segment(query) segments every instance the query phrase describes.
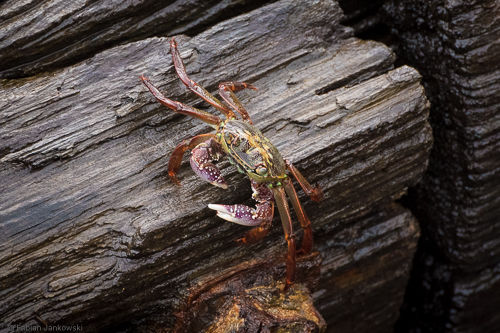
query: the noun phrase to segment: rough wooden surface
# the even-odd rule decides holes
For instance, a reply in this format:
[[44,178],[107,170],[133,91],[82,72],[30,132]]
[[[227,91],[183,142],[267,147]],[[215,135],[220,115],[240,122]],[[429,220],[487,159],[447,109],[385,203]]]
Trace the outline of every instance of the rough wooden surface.
[[[5,323],[31,323],[36,315],[51,323],[65,322],[84,323],[88,330],[116,325],[162,312],[168,314],[167,327],[174,325],[173,315],[189,296],[189,288],[239,263],[251,260],[281,265],[285,248],[278,222],[263,243],[241,248],[233,242],[247,229],[220,220],[206,207],[208,203],[251,203],[248,181],[223,161],[222,170],[231,187],[227,192],[201,182],[185,164],[179,174],[183,187],[175,187],[164,174],[171,150],[183,138],[209,130],[197,121],[176,115],[157,104],[137,78],[144,73],[172,98],[205,107],[182,87],[175,76],[167,50],[167,38],[150,38],[108,49],[79,64],[50,73],[26,79],[2,81],[0,148],[0,177],[3,181],[0,198],[0,316]],[[351,313],[372,313],[374,317],[394,319],[394,309],[400,300],[418,230],[407,212],[393,213],[401,218],[368,218],[371,223],[353,223],[369,213],[373,215],[404,193],[407,187],[417,182],[426,167],[432,132],[427,122],[428,105],[417,71],[407,66],[393,69],[394,54],[384,45],[351,38],[351,31],[338,24],[342,14],[336,3],[324,0],[309,4],[283,0],[217,25],[191,38],[177,38],[190,75],[212,91],[220,80],[250,80],[260,91],[239,94],[255,122],[289,160],[293,161],[311,181],[320,183],[327,199],[318,205],[302,197],[317,234],[323,229],[346,237],[341,245],[329,238],[320,238],[317,246],[328,258],[322,296],[330,292],[329,275],[350,262],[372,263],[356,277],[360,284],[373,284],[371,293],[359,295]],[[396,278],[399,284],[389,283],[396,277],[373,273],[393,265],[403,266]],[[379,300],[367,297],[385,292],[384,304],[394,304],[384,311]],[[347,280],[347,295],[332,307],[346,305],[351,299]],[[380,242],[387,231],[391,241]],[[359,311],[365,301],[371,305]]]
[[398,40],[398,54],[421,71],[424,77],[423,82],[432,105],[430,118],[435,138],[428,171],[412,197],[414,207],[422,226],[426,246],[419,246],[416,274],[409,287],[408,301],[400,324],[406,329],[443,330],[457,332],[498,332],[500,328],[500,270],[500,89],[499,42],[500,32],[500,3],[496,1],[477,1],[463,2],[436,1],[431,4],[427,1],[387,1],[384,7],[388,22]]

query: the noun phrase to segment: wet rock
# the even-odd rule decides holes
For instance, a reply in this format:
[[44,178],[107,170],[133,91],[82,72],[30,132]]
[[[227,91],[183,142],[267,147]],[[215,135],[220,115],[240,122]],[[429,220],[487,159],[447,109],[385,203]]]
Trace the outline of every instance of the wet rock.
[[34,75],[66,66],[88,58],[103,50],[123,43],[155,36],[171,36],[177,34],[195,34],[216,23],[258,7],[270,1],[263,0],[247,2],[243,1],[183,1],[158,2],[149,0],[118,2],[94,1],[90,3],[83,1],[75,1],[69,5],[67,1],[61,0],[36,1],[32,0],[25,1],[9,0],[0,4],[0,28],[3,37],[0,37],[0,78],[16,78]]
[[[0,315],[5,323],[35,323],[38,317],[49,323],[83,323],[87,330],[121,330],[130,323],[162,313],[168,317],[161,327],[168,329],[175,327],[175,314],[183,307],[197,281],[209,281],[240,263],[253,260],[275,266],[283,261],[285,247],[278,220],[265,241],[244,248],[233,242],[248,229],[219,220],[207,207],[207,203],[252,203],[249,182],[225,161],[219,164],[231,188],[225,191],[200,181],[184,163],[180,172],[181,188],[171,183],[166,174],[169,156],[176,144],[187,137],[209,131],[208,126],[176,114],[158,104],[137,79],[145,74],[171,98],[206,109],[206,105],[186,92],[173,71],[166,38],[149,38],[110,48],[78,64],[35,77],[15,80],[2,80],[0,144],[0,176],[3,180],[0,198]],[[212,92],[220,81],[233,80],[249,81],[260,89],[257,93],[244,91],[239,93],[255,124],[312,183],[319,183],[325,193],[325,201],[315,205],[303,194],[301,198],[318,234],[330,228],[344,237],[341,245],[327,238],[316,242],[322,253],[335,248],[335,257],[328,256],[328,269],[323,274],[334,274],[341,263],[368,260],[402,267],[396,284],[386,283],[395,277],[381,274],[359,275],[357,282],[373,284],[373,294],[389,292],[382,303],[399,303],[417,231],[413,223],[402,223],[391,235],[385,251],[395,252],[388,257],[377,251],[389,225],[386,218],[372,220],[375,225],[351,224],[356,220],[375,215],[418,181],[425,170],[433,137],[427,119],[429,106],[417,71],[407,66],[394,68],[394,54],[382,44],[354,39],[351,30],[339,24],[342,14],[335,2],[324,0],[310,4],[283,0],[219,24],[191,38],[179,36],[177,41],[189,75]],[[372,313],[374,317],[394,319],[394,307],[380,308],[380,303],[373,302],[364,312],[352,307],[352,313]],[[404,242],[410,251],[396,251]],[[350,296],[341,301],[350,304]]]
[[[425,301],[418,297],[408,301],[407,309],[420,308],[419,312],[409,310],[405,312],[406,320],[416,327],[432,325],[432,318],[439,317],[436,328],[456,332],[497,332],[500,328],[498,287],[500,248],[500,115],[498,106],[500,101],[499,36],[500,4],[496,1],[434,1],[387,1],[384,5],[388,23],[397,39],[398,55],[423,73],[423,83],[432,105],[430,118],[435,139],[428,171],[410,199],[422,226],[423,233],[434,246],[421,249],[419,257],[427,257],[441,264],[426,265],[426,260],[418,260],[417,275],[426,276],[425,282],[416,281],[408,287],[416,294],[427,294]],[[470,325],[474,314],[484,324]],[[434,269],[444,274],[432,274]],[[433,286],[426,289],[425,284]]]
[[[390,204],[374,211],[367,216],[351,221],[340,221],[322,226],[316,233],[318,248],[323,258],[319,283],[313,294],[319,311],[328,323],[328,331],[337,332],[392,332],[399,315],[399,311],[410,272],[412,260],[420,233],[417,220],[409,211],[396,204]],[[345,223],[350,224],[344,228],[339,226]]]
[[210,281],[204,281],[197,284],[199,289],[192,290],[188,301],[176,315],[178,319],[174,328],[174,332],[271,332],[324,332],[326,328],[325,321],[315,308],[309,288],[313,288],[318,282],[321,259],[317,251],[308,256],[299,258],[298,267],[301,273],[298,282],[287,291],[283,293],[284,285],[280,278],[285,272],[285,268],[282,262],[278,261],[275,267],[261,263],[243,263]]

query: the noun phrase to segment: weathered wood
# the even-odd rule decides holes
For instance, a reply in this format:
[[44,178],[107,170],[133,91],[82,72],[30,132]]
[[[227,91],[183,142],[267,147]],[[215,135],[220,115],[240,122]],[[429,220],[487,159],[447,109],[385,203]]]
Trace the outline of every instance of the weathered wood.
[[[179,174],[183,187],[175,187],[164,175],[170,152],[180,139],[209,130],[197,121],[178,116],[156,104],[137,78],[144,73],[171,97],[193,105],[197,100],[183,90],[174,74],[164,38],[151,38],[109,49],[84,62],[47,75],[30,79],[2,81],[0,149],[0,176],[3,180],[0,199],[1,224],[0,267],[0,315],[5,323],[30,322],[35,314],[50,322],[86,323],[88,330],[105,327],[162,311],[169,317],[166,327],[174,325],[173,313],[189,295],[190,287],[240,263],[252,260],[281,265],[284,246],[278,222],[263,243],[239,248],[233,241],[247,229],[218,220],[206,204],[251,202],[248,181],[226,163],[219,164],[230,184],[229,192],[203,183],[184,165]],[[343,14],[334,2],[323,0],[312,5],[293,1],[281,1],[222,23],[190,39],[177,38],[190,75],[212,91],[220,80],[248,80],[259,88],[258,93],[246,92],[239,94],[255,122],[288,159],[292,160],[311,181],[321,184],[327,199],[318,205],[302,199],[316,229],[334,227],[336,233],[361,236],[346,240],[332,265],[351,261],[356,244],[367,232],[384,233],[387,219],[354,230],[351,221],[401,196],[424,173],[432,135],[427,120],[428,104],[417,72],[408,66],[393,69],[394,54],[384,45],[352,39],[350,30],[338,24]],[[417,233],[413,223],[402,223],[403,231],[393,233],[394,244],[407,241],[409,250],[414,246]],[[371,257],[380,240],[375,236],[356,255],[360,262]],[[391,263],[411,261],[407,253],[397,252]],[[398,303],[403,286],[383,301]],[[336,245],[324,238],[317,246],[326,250]],[[370,281],[389,281],[384,275]],[[389,263],[378,261],[382,270]]]
[[[500,75],[498,42],[500,35],[500,2],[490,0],[462,2],[436,1],[388,1],[384,6],[389,23],[398,39],[398,54],[421,71],[424,77],[423,82],[432,105],[431,118],[435,140],[428,171],[413,197],[414,206],[428,244],[419,251],[415,277],[409,288],[409,295],[401,324],[431,330],[443,330],[457,332],[496,332],[500,330],[500,299],[498,295],[500,275],[500,160]],[[471,319],[478,315],[476,324]]]
[[232,17],[250,10],[270,1],[263,0],[249,1],[220,1],[178,0],[162,2],[147,0],[117,2],[97,1],[88,2],[84,1],[46,0],[42,2],[34,0],[19,1],[9,0],[0,4],[0,74],[0,78],[13,78],[33,75],[65,66],[90,57],[98,52],[124,42],[156,36],[162,36],[178,34],[192,34],[200,31],[218,21]]

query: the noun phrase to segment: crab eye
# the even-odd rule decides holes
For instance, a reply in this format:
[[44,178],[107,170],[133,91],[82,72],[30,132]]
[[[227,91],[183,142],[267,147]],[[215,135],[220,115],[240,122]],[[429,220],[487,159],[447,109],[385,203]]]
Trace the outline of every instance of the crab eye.
[[267,169],[267,168],[263,166],[260,166],[255,169],[257,170],[255,170],[258,175],[264,176],[266,175],[268,170]]

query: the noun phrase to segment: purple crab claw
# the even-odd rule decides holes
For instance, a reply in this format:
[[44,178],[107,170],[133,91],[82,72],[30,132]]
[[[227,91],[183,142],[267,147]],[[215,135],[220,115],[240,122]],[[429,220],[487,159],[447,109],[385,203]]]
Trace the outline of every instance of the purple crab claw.
[[229,188],[223,177],[220,171],[216,166],[211,163],[206,163],[200,166],[196,163],[195,159],[191,158],[190,162],[192,168],[199,177],[215,186],[225,189]]
[[272,219],[272,208],[265,204],[257,205],[257,209],[254,209],[248,206],[240,204],[232,205],[209,204],[208,206],[209,208],[217,211],[217,216],[225,220],[236,223],[241,225],[250,226],[256,226],[267,220]]

